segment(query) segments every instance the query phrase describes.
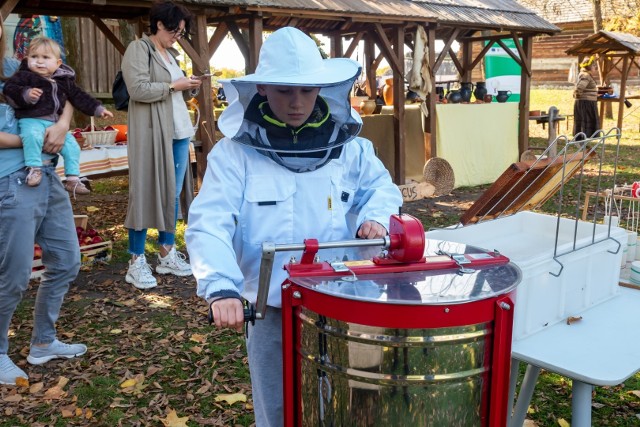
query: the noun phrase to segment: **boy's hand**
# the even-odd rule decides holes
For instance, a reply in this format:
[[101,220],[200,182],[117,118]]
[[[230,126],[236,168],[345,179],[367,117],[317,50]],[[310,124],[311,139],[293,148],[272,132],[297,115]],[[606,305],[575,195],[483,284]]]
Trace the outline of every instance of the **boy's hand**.
[[112,118],[115,116],[110,111],[105,109],[106,110],[103,110],[100,116],[102,118]]
[[43,92],[41,89],[37,88],[32,88],[28,90],[27,95],[28,100],[33,103],[37,102],[40,98]]
[[229,328],[234,329],[241,333],[244,326],[244,315],[242,302],[235,298],[225,298],[213,302],[210,307],[212,311],[214,321],[217,328]]
[[387,229],[379,223],[371,220],[367,220],[360,226],[357,232],[357,238],[370,239],[381,238],[387,235]]

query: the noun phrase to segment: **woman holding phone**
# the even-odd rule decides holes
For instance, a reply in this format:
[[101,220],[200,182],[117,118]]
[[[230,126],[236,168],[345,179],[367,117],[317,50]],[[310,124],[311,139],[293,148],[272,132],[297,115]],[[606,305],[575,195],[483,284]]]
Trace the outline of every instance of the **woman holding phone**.
[[145,257],[145,247],[148,228],[156,228],[159,232],[159,251],[156,273],[180,276],[191,276],[191,268],[184,255],[175,249],[175,230],[179,199],[189,162],[189,143],[194,131],[185,101],[195,95],[202,82],[200,78],[186,78],[176,60],[177,51],[172,46],[181,38],[188,37],[192,23],[192,15],[185,7],[166,1],[153,3],[150,12],[150,34],[130,43],[123,58],[122,71],[130,96],[128,120],[129,201],[125,225],[128,229],[131,259],[125,280],[141,290],[155,287],[157,282]]

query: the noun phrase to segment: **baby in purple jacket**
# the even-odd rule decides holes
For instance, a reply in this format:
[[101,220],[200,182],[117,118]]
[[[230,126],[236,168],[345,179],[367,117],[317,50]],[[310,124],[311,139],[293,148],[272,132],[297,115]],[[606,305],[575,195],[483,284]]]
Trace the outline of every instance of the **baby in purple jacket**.
[[[27,51],[27,56],[22,62],[17,72],[5,82],[4,91],[8,103],[14,107],[24,150],[25,165],[30,168],[26,181],[29,186],[38,186],[42,178],[42,160],[41,156],[46,128],[58,121],[67,100],[76,108],[87,115],[105,118],[114,117],[112,113],[104,108],[100,102],[85,92],[75,83],[75,71],[61,62],[61,47],[54,40],[44,37],[37,37],[32,40]],[[89,190],[79,179],[80,148],[72,135],[68,133],[60,153],[64,160],[66,180],[65,189],[74,194],[89,194]]]

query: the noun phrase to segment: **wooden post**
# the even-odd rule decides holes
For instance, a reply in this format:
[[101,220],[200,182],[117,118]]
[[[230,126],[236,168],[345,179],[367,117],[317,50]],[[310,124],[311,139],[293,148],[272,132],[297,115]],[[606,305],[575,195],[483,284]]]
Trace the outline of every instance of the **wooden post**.
[[531,35],[523,36],[522,47],[522,51],[525,57],[521,57],[521,62],[526,66],[521,67],[521,74],[520,95],[519,110],[518,135],[518,158],[528,149],[529,135],[529,116],[531,75],[526,71],[531,70],[532,62],[532,50],[533,40]]
[[259,53],[262,43],[263,24],[261,15],[255,15],[250,18],[249,37],[249,63],[246,69],[247,73],[254,73],[257,67],[259,57]]
[[[622,130],[624,114],[626,90],[626,84],[629,72],[631,66],[628,55],[625,55],[623,61],[623,67],[621,75],[621,83],[619,97],[618,117],[617,121],[617,125],[618,129]],[[603,125],[601,122],[601,129]]]
[[365,48],[364,52],[365,64],[366,64],[365,69],[367,84],[367,93],[370,99],[376,99],[377,89],[376,71],[375,62],[375,42],[369,37],[365,37]]
[[392,42],[395,53],[398,68],[394,74],[394,90],[393,94],[394,106],[394,138],[396,142],[395,151],[395,183],[399,185],[404,184],[406,179],[405,163],[406,147],[406,135],[404,126],[405,110],[404,75],[404,27],[399,25],[392,28]]
[[436,58],[435,53],[435,39],[436,41],[435,25],[430,24],[427,30],[429,55],[430,75],[433,86],[433,88],[428,98],[428,112],[429,110],[428,125],[426,131],[429,132],[429,140],[427,144],[425,144],[425,161],[429,159],[437,156],[437,140],[436,103],[437,99],[436,88],[436,71],[434,67]]

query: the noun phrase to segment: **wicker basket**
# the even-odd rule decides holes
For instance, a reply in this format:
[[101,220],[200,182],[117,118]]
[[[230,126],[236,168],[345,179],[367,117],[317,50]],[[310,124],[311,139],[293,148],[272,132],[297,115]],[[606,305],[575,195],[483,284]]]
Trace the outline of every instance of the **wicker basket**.
[[81,132],[86,139],[86,143],[90,146],[105,145],[114,145],[115,143],[118,132],[117,130],[111,130],[107,131],[101,131],[85,132]]

